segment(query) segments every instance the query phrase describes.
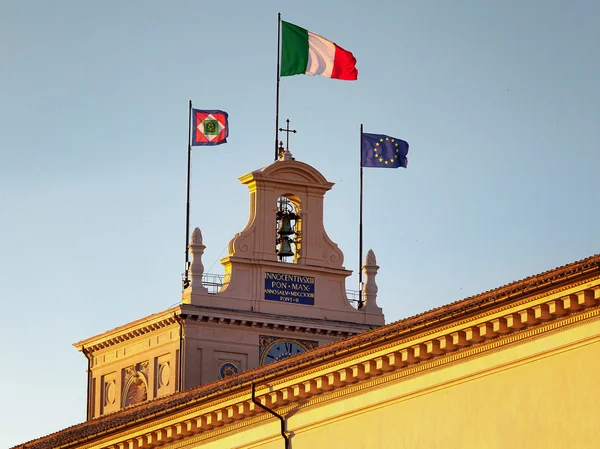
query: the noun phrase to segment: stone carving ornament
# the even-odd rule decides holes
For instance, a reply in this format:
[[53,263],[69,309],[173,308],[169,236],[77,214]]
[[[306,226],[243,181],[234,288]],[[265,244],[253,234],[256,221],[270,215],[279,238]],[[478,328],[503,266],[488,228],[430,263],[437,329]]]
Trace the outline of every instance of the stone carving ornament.
[[232,361],[227,361],[223,363],[222,363],[220,367],[219,368],[219,377],[222,379],[238,374],[240,370],[238,365],[239,364]]
[[110,380],[105,383],[105,389],[104,393],[105,401],[104,405],[107,406],[114,404],[116,397],[116,386],[114,378],[113,380]]
[[149,364],[147,361],[126,368],[124,371],[124,383],[123,406],[125,407],[145,401],[148,399],[147,379]]
[[125,406],[129,406],[143,402],[147,400],[147,388],[140,375],[138,374],[132,381],[129,385],[127,390],[125,402]]
[[170,366],[169,362],[164,362],[159,365],[158,374],[158,384],[159,388],[165,387],[169,385],[170,379]]

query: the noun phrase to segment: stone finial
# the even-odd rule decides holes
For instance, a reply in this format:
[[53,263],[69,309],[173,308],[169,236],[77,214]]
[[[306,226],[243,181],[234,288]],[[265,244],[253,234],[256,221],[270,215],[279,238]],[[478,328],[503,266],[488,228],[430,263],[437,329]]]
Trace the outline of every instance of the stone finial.
[[197,226],[192,233],[191,240],[189,247],[191,259],[189,266],[189,270],[190,282],[188,286],[184,291],[182,297],[182,302],[187,303],[193,303],[192,295],[197,294],[208,294],[208,289],[203,285],[202,280],[204,272],[204,267],[202,261],[202,256],[206,247],[205,247],[200,229]]
[[198,227],[195,227],[191,237],[191,244],[194,245],[202,245],[203,243],[202,233]]
[[367,253],[365,261],[365,265],[376,265],[376,257],[372,249],[369,249]]
[[369,313],[382,313],[382,309],[378,306],[376,301],[378,289],[375,279],[379,268],[376,263],[376,258],[374,253],[371,249],[367,252],[365,264],[362,268],[365,276],[365,282],[363,286],[363,297],[366,305],[361,309]]

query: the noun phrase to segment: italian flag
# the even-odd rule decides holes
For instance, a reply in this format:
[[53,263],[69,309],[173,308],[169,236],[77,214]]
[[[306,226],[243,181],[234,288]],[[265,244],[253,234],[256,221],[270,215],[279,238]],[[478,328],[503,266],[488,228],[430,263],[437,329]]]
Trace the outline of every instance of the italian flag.
[[290,76],[298,74],[315,75],[320,75],[325,77],[346,80],[356,80],[358,75],[355,58],[351,52],[345,50],[334,43],[318,35],[296,25],[282,21],[282,33],[281,76]]

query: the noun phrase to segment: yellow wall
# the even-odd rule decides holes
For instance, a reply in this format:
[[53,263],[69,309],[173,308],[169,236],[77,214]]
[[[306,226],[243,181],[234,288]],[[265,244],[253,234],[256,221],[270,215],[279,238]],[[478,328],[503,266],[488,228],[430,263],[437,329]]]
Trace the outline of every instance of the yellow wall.
[[[396,372],[386,383],[359,390],[352,394],[306,406],[289,414],[288,431],[292,433],[291,449],[318,448],[507,448],[585,448],[600,447],[597,433],[600,405],[597,382],[600,377],[600,321],[596,320],[498,350],[489,350],[483,355],[471,357],[439,369],[431,369],[411,377],[403,377]],[[262,423],[216,440],[193,443],[186,447],[283,449],[283,439],[279,432],[279,421],[268,419]]]

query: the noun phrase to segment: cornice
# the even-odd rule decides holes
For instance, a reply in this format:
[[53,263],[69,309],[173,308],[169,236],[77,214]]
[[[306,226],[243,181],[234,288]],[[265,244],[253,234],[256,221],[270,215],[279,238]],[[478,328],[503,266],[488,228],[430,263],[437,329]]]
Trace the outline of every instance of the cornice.
[[373,329],[373,326],[367,324],[296,317],[256,312],[184,305],[180,305],[135,321],[98,335],[88,338],[72,345],[81,351],[85,348],[86,352],[93,352],[104,349],[167,327],[178,323],[177,317],[181,317],[184,321],[231,325],[241,327],[259,328],[275,332],[300,332],[313,335],[320,335],[343,338]]
[[[595,285],[600,282],[600,275],[557,288],[533,296],[529,296],[516,301],[504,301],[499,303],[493,308],[474,310],[474,313],[466,314],[461,319],[449,320],[440,320],[437,326],[429,326],[417,327],[414,329],[410,327],[406,328],[394,335],[386,335],[380,340],[383,342],[388,342],[388,347],[410,341],[415,342],[425,339],[429,336],[443,333],[448,330],[467,325],[469,323],[483,323],[489,321],[494,317],[498,316],[502,317],[504,313],[512,309],[527,306],[532,307],[541,302],[547,302],[551,299],[558,299],[569,294],[574,294],[580,289],[588,287],[593,288],[599,288]],[[379,351],[386,346],[378,346],[368,352]],[[414,330],[420,330],[418,335],[415,334]],[[394,340],[389,342],[390,338]]]
[[[257,378],[259,369],[249,371],[238,376],[243,381],[235,388],[199,398],[178,410],[164,410],[164,418],[143,417],[136,428],[135,422],[129,422],[122,431],[107,436],[82,447],[100,447],[108,449],[145,449],[153,447],[178,447],[185,436],[185,444],[192,444],[273,418],[254,405],[249,396],[249,384],[253,381],[257,383],[257,400],[283,414],[293,407],[314,405],[399,379],[419,375],[426,371],[446,367],[470,357],[475,357],[546,335],[600,317],[600,284],[558,297],[546,297],[544,301],[530,302],[514,307],[504,316],[491,316],[478,323],[464,323],[430,339],[421,340],[419,334],[408,340],[397,339],[392,346],[380,347],[377,353],[339,354],[334,361],[324,361],[302,369],[298,367],[270,378]],[[285,369],[285,363],[281,362],[273,365],[280,365],[279,370]]]
[[309,273],[316,277],[323,274],[332,275],[343,277],[347,277],[352,275],[353,271],[347,269],[343,267],[339,268],[330,267],[325,265],[317,265],[285,264],[281,262],[265,260],[256,261],[255,259],[241,255],[229,255],[220,260],[228,262],[231,261],[235,261],[235,263],[271,269],[276,272],[283,272],[303,274]]
[[167,327],[178,323],[177,318],[179,306],[166,310],[132,322],[73,344],[79,351],[93,352],[113,346],[138,337]]
[[528,297],[536,292],[543,294],[550,289],[564,288],[566,283],[567,288],[575,282],[577,277],[588,276],[584,281],[588,281],[593,275],[598,276],[600,272],[600,254],[535,275],[502,286],[416,315],[411,318],[415,326],[428,321],[432,317],[436,319],[443,319],[448,316],[452,316],[471,310],[475,310],[504,301]]
[[[327,181],[325,177],[317,170],[313,167],[301,161],[294,160],[292,161],[278,161],[242,176],[238,178],[242,184],[250,185],[253,183],[268,186],[274,185],[293,186],[301,186],[311,190],[318,191],[322,194],[332,188],[334,183]],[[285,173],[292,173],[295,175],[293,179],[286,178]],[[305,179],[299,179],[300,176]]]
[[274,332],[297,332],[314,335],[322,335],[340,338],[350,336],[373,329],[373,326],[366,324],[341,321],[337,321],[261,313],[236,310],[204,308],[196,306],[183,305],[180,316],[187,321],[220,324],[232,326],[256,328]]

